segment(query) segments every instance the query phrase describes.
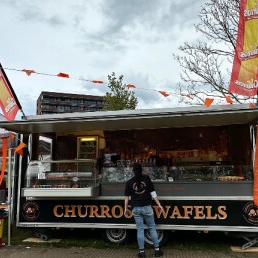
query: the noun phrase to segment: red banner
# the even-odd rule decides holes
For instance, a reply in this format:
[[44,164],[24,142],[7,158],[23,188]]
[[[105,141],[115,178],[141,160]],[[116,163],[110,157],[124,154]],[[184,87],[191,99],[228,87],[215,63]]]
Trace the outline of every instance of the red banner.
[[240,10],[237,41],[230,83],[228,91],[230,93],[234,93],[245,96],[252,96],[257,95],[258,91],[258,34],[257,30],[258,26],[258,9],[257,0],[241,0],[240,5]]
[[0,70],[0,106],[3,112],[3,113],[7,120],[14,120],[16,115],[20,108],[13,93],[12,92],[11,86],[8,81],[5,74],[1,68]]

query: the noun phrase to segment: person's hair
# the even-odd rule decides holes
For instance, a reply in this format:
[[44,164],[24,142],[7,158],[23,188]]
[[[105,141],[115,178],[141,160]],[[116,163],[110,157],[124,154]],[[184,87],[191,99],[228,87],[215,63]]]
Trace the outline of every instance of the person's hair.
[[142,172],[142,168],[141,164],[137,163],[134,163],[133,167],[133,171],[136,179],[137,188],[138,186],[140,189],[141,185],[141,182],[143,177]]

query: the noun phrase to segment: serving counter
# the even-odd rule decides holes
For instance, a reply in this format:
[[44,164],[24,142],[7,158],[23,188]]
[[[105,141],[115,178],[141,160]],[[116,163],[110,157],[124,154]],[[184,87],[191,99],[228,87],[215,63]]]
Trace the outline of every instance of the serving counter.
[[[220,181],[214,182],[189,182],[186,181],[182,182],[153,182],[158,196],[176,197],[181,198],[187,197],[191,198],[198,197],[222,197],[225,199],[231,197],[235,198],[248,197],[252,196],[252,189],[253,181],[230,181],[225,182]],[[123,196],[124,194],[125,183],[104,183],[102,182],[100,186],[100,192],[102,196]]]

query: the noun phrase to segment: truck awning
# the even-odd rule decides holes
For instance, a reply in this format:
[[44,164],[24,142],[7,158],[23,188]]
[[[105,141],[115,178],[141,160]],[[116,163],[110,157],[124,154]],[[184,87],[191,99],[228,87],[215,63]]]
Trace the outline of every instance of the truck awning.
[[208,108],[204,106],[195,106],[175,108],[157,109],[146,109],[132,110],[110,111],[87,112],[46,115],[25,116],[22,120],[6,121],[0,121],[0,128],[3,128],[9,131],[20,133],[43,133],[66,132],[72,132],[92,130],[107,130],[111,131],[118,130],[144,129],[165,128],[170,128],[210,126],[219,126],[235,124],[252,124],[258,121],[258,108],[250,108],[248,104],[230,105],[224,105],[212,106]]

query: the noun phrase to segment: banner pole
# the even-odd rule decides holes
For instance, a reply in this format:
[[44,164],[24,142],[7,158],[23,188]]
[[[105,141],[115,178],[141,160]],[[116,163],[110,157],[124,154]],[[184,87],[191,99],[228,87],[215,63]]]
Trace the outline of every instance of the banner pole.
[[8,150],[8,246],[12,245],[11,244],[11,216],[12,212],[11,201],[12,198],[11,193],[11,188],[12,182],[11,184],[12,174],[11,169],[12,161],[11,154],[12,150],[10,147]]

